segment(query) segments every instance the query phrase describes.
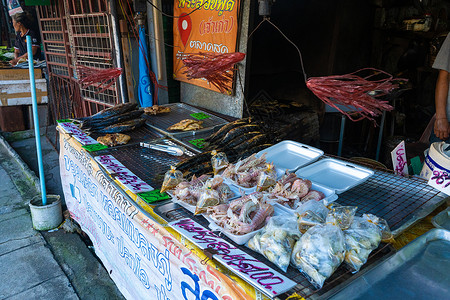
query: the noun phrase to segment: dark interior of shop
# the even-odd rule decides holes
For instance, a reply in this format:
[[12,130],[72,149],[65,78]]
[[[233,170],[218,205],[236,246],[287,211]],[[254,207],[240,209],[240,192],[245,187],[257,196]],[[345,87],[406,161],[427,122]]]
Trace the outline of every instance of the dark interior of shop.
[[[447,34],[447,12],[450,6],[449,1],[366,1],[349,0],[333,1],[277,1],[272,5],[270,20],[290,39],[298,46],[302,54],[307,77],[347,74],[370,66],[387,72],[398,78],[408,79],[408,85],[387,97],[394,110],[386,115],[380,161],[389,165],[389,151],[399,142],[404,139],[407,143],[413,143],[418,141],[434,113],[434,88],[438,71],[431,68],[438,47]],[[341,118],[339,114],[325,112],[325,105],[307,89],[301,69],[299,55],[296,49],[269,23],[265,22],[251,35],[249,52],[250,62],[249,102],[261,96],[263,90],[264,97],[287,102],[295,101],[318,112],[320,128],[320,145],[327,153],[335,153],[338,145]],[[377,128],[370,121],[346,122],[342,155],[349,157],[363,157],[374,158],[381,118],[377,118]],[[435,16],[429,32],[406,30],[403,20],[423,17],[427,12]],[[253,19],[251,28],[255,29],[262,19],[258,14],[258,8],[255,4],[253,8]],[[412,150],[414,156],[421,153],[423,146]]]

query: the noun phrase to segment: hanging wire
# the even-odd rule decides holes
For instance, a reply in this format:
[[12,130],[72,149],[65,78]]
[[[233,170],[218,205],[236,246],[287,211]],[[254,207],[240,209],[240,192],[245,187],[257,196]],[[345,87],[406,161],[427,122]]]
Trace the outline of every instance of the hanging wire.
[[161,13],[163,15],[167,17],[174,18],[181,18],[189,15],[200,9],[207,3],[209,3],[209,0],[207,0],[200,6],[188,13],[183,15],[177,16],[170,15],[165,13],[159,8],[155,5],[149,0],[147,0],[147,4],[148,3]]
[[301,66],[304,77],[305,82],[306,82],[308,78],[306,73],[305,70],[302,55],[300,50],[297,45],[286,36],[278,27],[267,18],[267,22],[277,29],[282,36],[290,43],[295,47],[299,55]]
[[305,71],[302,55],[300,50],[297,45],[284,34],[281,29],[278,28],[275,24],[271,22],[269,17],[265,16],[264,15],[263,19],[250,34],[248,37],[249,40],[250,38],[257,29],[265,22],[267,22],[273,26],[288,42],[294,46],[297,51],[299,55],[300,62],[305,82],[307,82],[308,77]]

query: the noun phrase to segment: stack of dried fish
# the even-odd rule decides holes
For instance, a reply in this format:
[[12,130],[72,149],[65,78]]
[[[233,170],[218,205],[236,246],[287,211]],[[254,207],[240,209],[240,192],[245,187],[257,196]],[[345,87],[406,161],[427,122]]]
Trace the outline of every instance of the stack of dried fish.
[[220,150],[226,153],[230,156],[237,155],[242,158],[248,157],[252,154],[257,152],[270,146],[273,138],[261,131],[261,127],[257,124],[252,123],[250,119],[246,118],[247,119],[240,119],[225,125],[220,129],[209,137],[205,139],[206,143],[205,150]]
[[117,133],[129,131],[139,127],[145,123],[145,119],[139,117],[143,114],[143,110],[137,110],[137,103],[124,103],[103,110],[91,116],[83,118],[75,119],[75,121],[81,123],[80,128],[87,131],[101,133]]
[[243,159],[271,146],[274,138],[260,131],[260,126],[251,123],[249,119],[240,119],[225,125],[216,132],[205,139],[206,143],[204,148],[205,152],[185,160],[176,165],[177,169],[182,171],[187,179],[193,175],[198,175],[209,173],[213,171],[211,163],[211,158],[212,150],[225,153],[229,162],[234,163],[239,159]]

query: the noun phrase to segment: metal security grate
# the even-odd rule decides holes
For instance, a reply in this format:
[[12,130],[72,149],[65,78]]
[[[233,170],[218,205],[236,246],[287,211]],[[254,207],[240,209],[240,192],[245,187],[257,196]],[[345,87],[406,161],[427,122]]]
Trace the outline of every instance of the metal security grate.
[[[381,259],[385,258],[395,252],[392,246],[383,243],[371,253],[366,264],[364,265],[359,273],[353,274],[342,264],[325,283],[321,289],[317,289],[296,269],[290,265],[286,273],[281,271],[282,274],[297,283],[293,290],[289,291],[279,298],[284,299],[295,292],[299,294],[306,299],[311,298],[320,298],[324,295],[334,294],[346,284],[358,277],[362,271]],[[154,212],[160,216],[165,220],[169,222],[184,218],[190,218],[207,229],[209,224],[207,220],[201,216],[195,216],[189,211],[175,203],[167,203],[154,208]],[[260,254],[255,252],[244,246],[238,245],[224,235],[220,235],[223,239],[237,247],[275,270],[280,271],[280,269]]]
[[[150,185],[155,188],[161,187],[164,177],[165,172],[169,170],[171,166],[195,154],[187,150],[183,156],[175,156],[159,151],[142,147],[138,144],[133,144],[111,148],[95,152],[95,155],[106,155],[108,154],[113,156],[138,177]],[[154,140],[151,142],[173,145],[181,145],[174,140],[165,138],[167,139],[160,139]]]

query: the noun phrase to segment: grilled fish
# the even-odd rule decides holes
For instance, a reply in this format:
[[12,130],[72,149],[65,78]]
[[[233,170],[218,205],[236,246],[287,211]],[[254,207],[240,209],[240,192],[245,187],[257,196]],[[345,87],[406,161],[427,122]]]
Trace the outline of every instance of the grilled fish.
[[238,145],[233,149],[237,151],[239,151],[238,152],[247,150],[259,145],[265,143],[267,139],[267,135],[265,134],[260,134],[255,136],[249,140],[242,143]]
[[244,125],[230,130],[222,139],[218,144],[219,146],[221,145],[225,145],[235,138],[246,133],[259,130],[259,126],[257,125],[247,124],[249,125]]
[[[88,130],[93,131],[99,130],[106,127],[117,123],[121,123],[128,120],[135,119],[139,117],[143,114],[143,110],[134,110],[115,116],[102,120],[97,120],[96,122],[92,122],[89,128],[87,128]],[[81,129],[86,129],[86,125],[83,123],[81,127]]]
[[137,118],[139,119],[135,119],[112,125],[106,127],[102,129],[96,131],[96,132],[101,133],[117,133],[129,131],[142,126],[143,125],[144,125],[146,120],[142,118]]
[[95,120],[109,118],[113,116],[119,115],[132,110],[136,109],[137,105],[137,103],[124,103],[116,105],[116,106],[104,109],[95,114],[88,117],[76,119],[79,121],[87,124]]
[[119,133],[114,133],[112,134],[106,134],[105,136],[101,136],[97,138],[97,141],[102,144],[108,146],[112,147],[118,145],[122,145],[126,144],[130,141],[131,137],[128,135],[123,134]]
[[244,159],[252,155],[253,154],[258,152],[271,146],[273,145],[271,144],[261,144],[249,149],[243,153],[242,154],[240,158],[240,159]]
[[167,130],[180,130],[184,131],[197,130],[203,128],[201,125],[203,122],[204,121],[200,121],[189,119],[185,119],[169,127]]
[[223,126],[216,132],[209,136],[210,137],[205,138],[205,141],[212,143],[222,138],[232,129],[236,127],[248,124],[249,119],[245,119],[239,119],[235,121],[229,123]]
[[171,111],[171,108],[166,106],[162,106],[154,105],[152,107],[148,107],[144,108],[144,112],[149,115],[155,115],[159,114],[168,113]]
[[211,151],[207,151],[182,161],[176,165],[175,166],[177,170],[182,170],[180,171],[186,170],[191,167],[195,165],[203,163],[209,161],[211,158]]
[[252,132],[251,132],[238,136],[232,140],[227,144],[223,147],[226,149],[230,149],[235,147],[244,142],[249,140],[254,137],[262,133],[258,131],[254,131]]

